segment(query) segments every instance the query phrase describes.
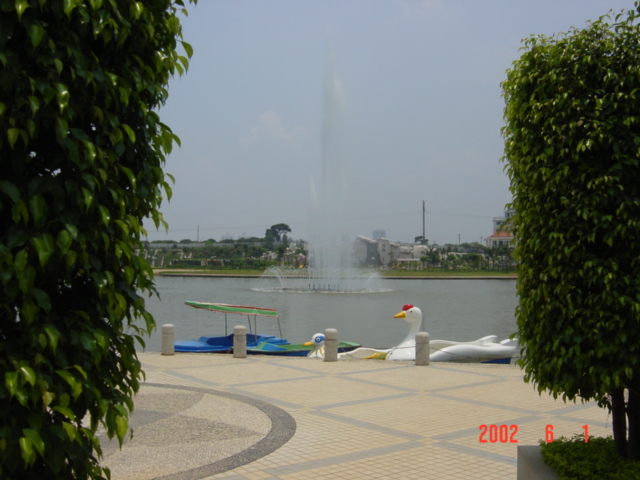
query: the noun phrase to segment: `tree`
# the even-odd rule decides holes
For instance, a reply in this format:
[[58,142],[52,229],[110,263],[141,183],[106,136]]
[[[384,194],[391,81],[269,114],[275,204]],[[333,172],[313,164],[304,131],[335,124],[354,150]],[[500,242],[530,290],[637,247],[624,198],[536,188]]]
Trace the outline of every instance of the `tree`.
[[414,239],[414,243],[419,244],[428,244],[428,238],[427,240],[424,236],[420,235],[421,236],[416,236]]
[[640,8],[637,1],[633,9],[589,23],[586,27],[552,37],[532,36],[524,41],[524,52],[507,74],[502,86],[506,103],[504,135],[507,166],[516,214],[512,220],[517,242],[515,254],[518,262],[518,335],[524,351],[525,380],[535,383],[538,389],[567,400],[596,400],[611,410],[614,439],[618,453],[634,460],[640,458],[640,354],[640,155],[640,43]]
[[427,254],[428,260],[432,267],[437,267],[439,263],[440,259],[440,254],[437,250],[433,249]]
[[482,265],[483,258],[480,254],[474,253],[469,253],[464,256],[465,263],[466,262],[469,267],[470,268],[474,270],[479,270],[481,267],[481,263]]
[[68,1],[0,0],[0,343],[0,478],[11,479],[105,478],[109,472],[98,464],[101,452],[96,433],[99,425],[122,442],[128,428],[128,416],[133,407],[132,398],[139,387],[142,374],[134,343],[153,328],[154,321],[141,294],[153,293],[152,271],[146,261],[135,254],[146,234],[141,221],[150,217],[157,227],[165,224],[158,209],[163,195],[172,193],[162,167],[176,137],[155,112],[167,99],[168,78],[185,70],[189,61],[176,50],[181,44],[188,57],[192,48],[183,41],[177,13],[184,8],[183,0],[157,0],[152,2],[83,0]]
[[286,238],[285,232],[291,233],[291,228],[287,224],[281,223],[270,226],[271,227],[265,231],[265,241],[272,243],[278,243],[282,241]]

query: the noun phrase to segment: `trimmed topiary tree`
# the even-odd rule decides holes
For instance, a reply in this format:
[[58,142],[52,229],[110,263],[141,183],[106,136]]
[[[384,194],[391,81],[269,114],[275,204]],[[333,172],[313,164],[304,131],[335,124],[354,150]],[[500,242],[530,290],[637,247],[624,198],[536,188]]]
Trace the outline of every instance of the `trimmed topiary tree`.
[[[141,293],[153,291],[152,270],[136,252],[145,233],[141,220],[150,217],[157,227],[165,222],[158,210],[163,194],[170,196],[170,188],[162,167],[176,137],[154,111],[166,101],[169,77],[186,69],[189,61],[176,50],[181,44],[188,57],[192,48],[183,41],[177,13],[185,7],[182,0],[135,1],[131,0],[0,0],[0,477],[7,479],[105,478],[109,472],[98,465],[101,452],[96,433],[99,425],[122,442],[128,428],[128,417],[143,374],[133,344],[155,326]],[[134,322],[143,318],[142,327]]]
[[533,36],[524,41],[524,51],[507,74],[502,86],[506,103],[504,129],[506,170],[510,178],[516,216],[511,220],[517,241],[519,307],[517,313],[519,336],[524,355],[520,363],[525,368],[525,380],[535,383],[538,389],[567,400],[597,400],[611,409],[614,438],[618,454],[635,460],[640,456],[640,216],[640,8],[636,2],[634,9],[605,17],[555,37]]

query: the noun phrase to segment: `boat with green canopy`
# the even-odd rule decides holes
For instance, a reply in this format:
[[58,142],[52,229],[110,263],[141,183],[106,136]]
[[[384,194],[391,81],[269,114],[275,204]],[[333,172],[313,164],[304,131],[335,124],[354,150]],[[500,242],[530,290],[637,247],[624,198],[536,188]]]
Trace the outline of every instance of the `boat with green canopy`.
[[[225,336],[202,336],[197,340],[175,341],[174,346],[175,352],[209,352],[228,353],[232,351],[233,347],[233,333],[229,334],[227,314],[242,315],[246,315],[248,320],[249,332],[247,335],[247,347],[252,347],[257,345],[262,342],[277,344],[286,344],[290,343],[286,339],[282,338],[282,333],[278,311],[275,309],[241,305],[234,305],[222,303],[215,303],[195,301],[185,301],[185,304],[192,307],[217,312],[224,313],[225,325]],[[257,317],[271,317],[277,320],[280,337],[272,335],[259,335],[257,332]],[[253,326],[251,321],[253,316]]]

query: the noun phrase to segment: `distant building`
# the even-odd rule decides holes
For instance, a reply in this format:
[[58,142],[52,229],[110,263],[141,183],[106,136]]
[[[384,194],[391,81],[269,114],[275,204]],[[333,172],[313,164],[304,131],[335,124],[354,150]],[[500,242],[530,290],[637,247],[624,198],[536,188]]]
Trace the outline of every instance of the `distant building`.
[[514,237],[510,232],[500,231],[496,233],[485,239],[486,245],[490,248],[497,247],[503,245],[509,246],[513,243]]
[[514,236],[510,227],[510,220],[515,213],[515,209],[510,209],[504,211],[504,216],[500,217],[493,217],[493,234],[487,238],[485,238],[486,245],[490,248],[502,245],[513,245]]
[[386,231],[381,229],[377,230],[374,230],[373,233],[373,240],[377,240],[381,238],[386,238]]
[[419,263],[422,257],[426,256],[434,247],[420,244],[399,243],[391,242],[385,238],[371,239],[364,236],[358,236],[354,242],[353,253],[353,257],[357,265],[364,267],[390,266],[396,263],[403,264]]
[[510,231],[510,228],[508,228],[508,224],[510,219],[515,213],[515,209],[510,209],[504,211],[504,216],[500,217],[493,217],[493,234],[497,234],[500,230],[505,231]]

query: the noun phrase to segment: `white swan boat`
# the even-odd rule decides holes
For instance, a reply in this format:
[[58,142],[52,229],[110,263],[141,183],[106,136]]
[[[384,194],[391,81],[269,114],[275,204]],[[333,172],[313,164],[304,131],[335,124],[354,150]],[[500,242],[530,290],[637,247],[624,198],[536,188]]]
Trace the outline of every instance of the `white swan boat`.
[[[431,340],[429,345],[430,349],[430,362],[487,363],[510,363],[517,348],[517,340],[508,339],[498,342],[496,335],[489,335],[474,341],[466,342],[461,342],[445,340]],[[398,360],[415,361],[415,342],[416,334],[420,331],[422,322],[422,313],[420,309],[408,303],[394,318],[400,318],[409,323],[410,329],[405,339],[395,347],[388,349],[376,349],[365,347],[358,348],[353,351],[339,354],[339,358]]]

